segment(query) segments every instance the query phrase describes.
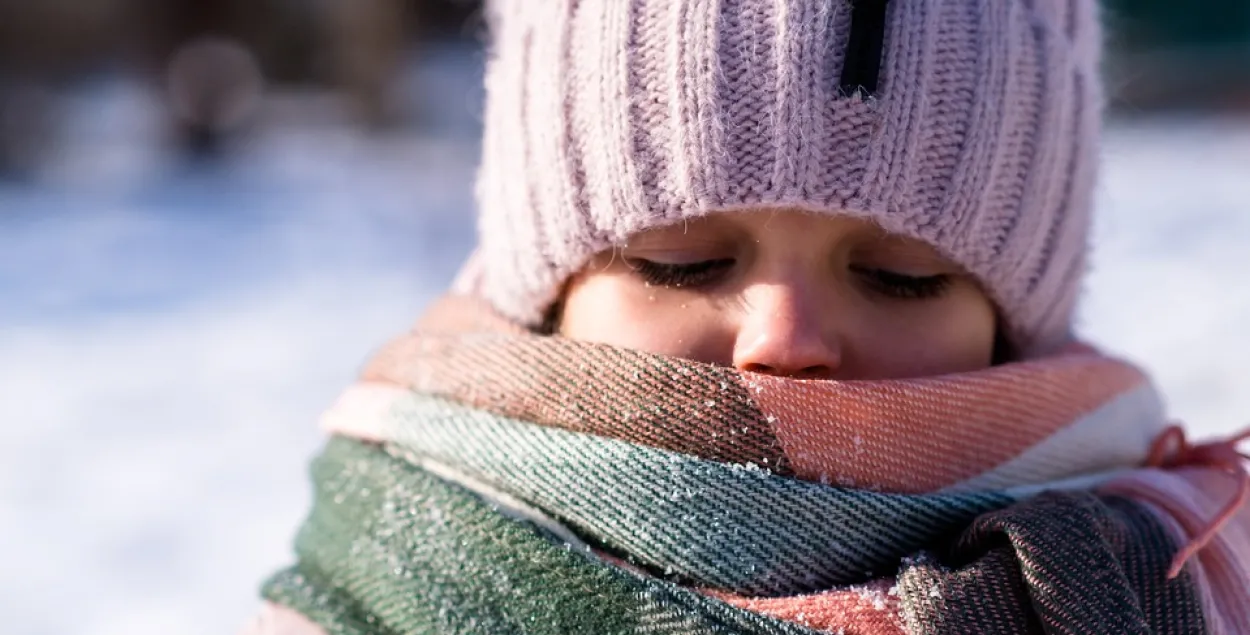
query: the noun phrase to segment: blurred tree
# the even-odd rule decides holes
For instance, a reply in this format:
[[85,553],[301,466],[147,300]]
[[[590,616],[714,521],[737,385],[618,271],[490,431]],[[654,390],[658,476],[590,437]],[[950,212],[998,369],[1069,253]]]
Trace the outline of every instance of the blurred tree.
[[1250,0],[1104,0],[1104,8],[1111,47],[1108,57],[1107,71],[1114,106],[1129,112],[1161,108],[1250,110]]
[[77,77],[100,68],[112,60],[121,40],[121,6],[129,0],[0,0],[0,177],[20,177],[31,171],[54,144],[60,91],[63,85]]
[[398,122],[403,116],[401,104],[396,103],[394,84],[403,67],[412,62],[412,55],[419,54],[420,44],[430,39],[476,36],[474,29],[476,16],[481,12],[482,0],[326,0],[329,49],[332,53],[333,80],[348,96],[359,120],[371,126],[381,128]]
[[1185,2],[1174,0],[1104,0],[1105,9],[1117,34],[1117,42],[1129,50],[1155,49],[1177,47],[1217,47],[1250,42],[1250,0],[1189,0]]
[[404,0],[332,0],[329,4],[329,41],[333,54],[334,79],[349,97],[359,119],[374,127],[383,127],[397,122],[400,114],[394,101],[392,87],[405,61],[406,9]]

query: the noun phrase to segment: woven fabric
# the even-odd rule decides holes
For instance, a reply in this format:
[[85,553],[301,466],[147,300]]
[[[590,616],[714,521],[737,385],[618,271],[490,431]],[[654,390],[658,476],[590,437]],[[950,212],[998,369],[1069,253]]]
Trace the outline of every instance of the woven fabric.
[[[615,564],[591,550],[544,531],[541,524],[521,519],[488,493],[465,488],[423,469],[400,449],[337,438],[313,465],[317,491],[313,511],[296,544],[300,562],[267,582],[265,597],[300,612],[332,635],[366,635],[400,633],[800,633],[825,632],[942,634],[1093,633],[1197,634],[1205,632],[1197,593],[1187,577],[1167,582],[1168,541],[1157,522],[1129,505],[1127,513],[1117,513],[1118,500],[1103,502],[1083,494],[1049,494],[979,522],[951,545],[933,545],[948,558],[925,554],[902,561],[896,582],[879,591],[880,610],[861,612],[853,623],[845,616],[796,615],[790,621],[738,606],[731,599]],[[727,544],[721,559],[731,565],[736,555]],[[830,534],[848,525],[830,521]],[[862,598],[863,589],[841,593]]]
[[313,511],[296,541],[300,564],[277,575],[266,585],[265,597],[302,612],[333,635],[387,635],[403,633],[527,633],[540,634],[713,633],[804,634],[811,630],[731,606],[682,587],[616,567],[500,512],[498,506],[463,488],[440,479],[377,447],[337,438],[314,463],[315,500]]
[[[314,466],[315,506],[297,541],[298,563],[269,582],[264,595],[331,633],[515,632],[904,633],[1239,633],[1247,605],[1244,521],[1232,527],[1174,580],[1166,575],[1173,553],[1211,506],[1149,493],[1192,480],[1220,501],[1220,475],[1196,467],[1173,471],[1137,469],[1162,421],[1148,409],[1150,387],[1121,365],[1078,347],[1051,361],[1000,369],[1016,379],[960,376],[912,382],[891,383],[774,381],[703,364],[525,334],[471,301],[453,298],[437,306],[417,329],[384,350],[322,422],[336,437]],[[855,428],[868,436],[875,426],[915,426],[914,402],[939,399],[973,419],[995,413],[999,424],[968,423],[986,447],[1015,446],[1015,456],[1003,460],[997,452],[955,454],[963,465],[955,471],[917,469],[921,480],[873,479],[866,466],[892,466],[878,446],[862,441],[856,454],[817,459],[864,477],[854,487],[796,469],[816,440],[794,446],[791,433],[832,435],[849,411],[864,417]],[[969,432],[938,427],[923,432],[934,440],[900,448],[921,469]],[[1042,406],[1066,394],[1089,407],[1065,424],[1047,420],[1067,411]],[[1019,403],[1035,409],[1044,438],[1013,429]],[[996,379],[1011,390],[974,389]],[[1090,371],[1099,364],[1121,368],[1118,372]]]
[[[944,377],[882,381],[803,381],[739,372],[730,368],[513,330],[503,320],[489,321],[490,309],[472,298],[452,296],[437,304],[416,330],[389,343],[367,366],[361,378],[365,386],[385,385],[426,394],[440,395],[490,412],[568,430],[596,434],[719,461],[754,464],[803,479],[892,492],[926,492],[992,482],[992,488],[1047,482],[1141,463],[1152,440],[1165,425],[1157,394],[1139,371],[1079,345],[1046,360],[1013,364],[978,372]],[[500,325],[483,330],[465,331],[465,325]]]
[[[1235,494],[1227,476],[1211,469],[1188,468],[1168,471],[1154,470],[1136,471],[1110,483],[1102,489],[1109,493],[1133,499],[1153,509],[1176,536],[1195,536]],[[1198,584],[1210,633],[1231,634],[1250,633],[1250,510],[1243,508],[1235,522],[1229,524],[1189,565],[1189,570]]]
[[370,434],[411,453],[414,462],[431,461],[517,497],[575,529],[578,535],[653,571],[689,580],[694,584],[754,596],[798,595],[893,573],[899,558],[938,540],[953,527],[967,525],[983,513],[1005,506],[1013,499],[1002,494],[893,495],[831,487],[778,476],[756,466],[724,464],[604,438],[555,430],[499,417],[435,399],[418,397],[396,400],[389,413],[375,421]]
[[[1016,506],[980,517],[946,553],[947,563],[958,563],[958,573],[935,563],[921,563],[903,571],[898,582],[905,596],[922,598],[903,609],[910,630],[917,632],[983,633],[1122,633],[1127,634],[1206,633],[1201,603],[1189,579],[1168,580],[1162,573],[1168,568],[1173,543],[1156,518],[1128,500],[1083,493],[1047,493]],[[1029,598],[1028,603],[1019,602],[1022,595]]]
[[781,208],[865,218],[894,233],[927,242],[975,275],[1002,308],[1014,344],[1027,355],[1050,353],[1067,341],[1085,259],[1103,99],[1098,72],[1101,37],[1095,0],[863,0],[494,0],[490,3],[491,53],[486,67],[483,155],[478,184],[481,291],[499,310],[523,323],[537,324],[565,280],[597,252],[622,244],[636,232],[714,213]]

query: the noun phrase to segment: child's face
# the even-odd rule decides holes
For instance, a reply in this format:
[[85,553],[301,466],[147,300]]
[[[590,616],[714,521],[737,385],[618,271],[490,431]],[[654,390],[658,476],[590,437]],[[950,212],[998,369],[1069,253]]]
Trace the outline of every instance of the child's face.
[[967,274],[926,244],[887,234],[864,220],[790,212],[756,211],[737,214],[724,213],[635,235],[626,246],[600,254],[568,284],[558,331],[563,336],[730,366],[749,371],[806,378],[873,379],[912,377],[976,370],[991,365],[995,339],[995,311],[990,300]]

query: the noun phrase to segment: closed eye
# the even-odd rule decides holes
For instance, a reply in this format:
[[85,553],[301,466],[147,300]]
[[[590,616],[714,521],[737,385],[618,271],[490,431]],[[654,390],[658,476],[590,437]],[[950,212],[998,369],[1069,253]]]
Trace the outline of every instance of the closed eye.
[[736,262],[732,258],[708,260],[690,263],[662,263],[639,258],[626,257],[625,261],[638,276],[647,284],[672,288],[696,288],[709,286],[721,280]]
[[912,276],[878,268],[853,266],[850,268],[870,290],[890,298],[922,300],[941,296],[949,289],[953,282],[953,276],[946,274],[927,276]]

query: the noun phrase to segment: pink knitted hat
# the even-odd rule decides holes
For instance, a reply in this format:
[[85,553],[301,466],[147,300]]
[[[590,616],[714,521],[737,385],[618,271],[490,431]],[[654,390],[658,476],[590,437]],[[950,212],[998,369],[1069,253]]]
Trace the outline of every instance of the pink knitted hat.
[[595,254],[642,230],[720,211],[783,207],[869,218],[891,232],[925,241],[978,277],[1001,308],[1010,340],[1026,355],[1044,354],[1069,340],[1074,307],[1084,267],[1102,104],[1098,71],[1101,36],[1093,0],[495,0],[492,8],[493,50],[488,66],[483,158],[478,179],[480,292],[502,312],[529,325],[538,323],[565,281]]

